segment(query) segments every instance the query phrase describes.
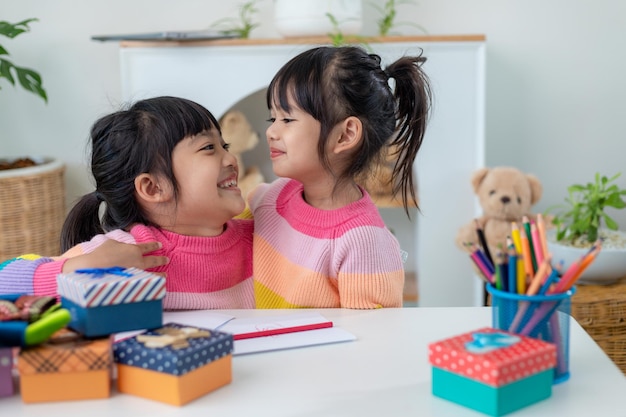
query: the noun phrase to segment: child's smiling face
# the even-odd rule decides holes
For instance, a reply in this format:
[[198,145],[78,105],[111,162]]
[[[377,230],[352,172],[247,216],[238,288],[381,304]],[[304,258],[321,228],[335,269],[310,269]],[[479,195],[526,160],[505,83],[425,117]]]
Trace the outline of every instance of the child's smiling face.
[[189,235],[213,235],[218,231],[223,230],[223,224],[243,211],[246,206],[240,190],[237,186],[238,168],[235,156],[228,152],[228,146],[215,128],[195,136],[185,138],[177,144],[172,153],[172,163],[174,175],[178,184],[179,193],[175,203],[175,223],[167,228],[178,233]]

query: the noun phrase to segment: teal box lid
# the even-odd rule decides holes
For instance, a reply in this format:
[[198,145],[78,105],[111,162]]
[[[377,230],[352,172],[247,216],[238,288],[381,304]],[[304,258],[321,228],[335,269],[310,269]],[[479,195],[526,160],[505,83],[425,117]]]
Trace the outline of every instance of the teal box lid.
[[144,332],[131,338],[118,341],[113,346],[114,359],[117,363],[174,375],[181,376],[198,368],[231,354],[233,349],[233,334],[174,323],[167,323],[162,327]]

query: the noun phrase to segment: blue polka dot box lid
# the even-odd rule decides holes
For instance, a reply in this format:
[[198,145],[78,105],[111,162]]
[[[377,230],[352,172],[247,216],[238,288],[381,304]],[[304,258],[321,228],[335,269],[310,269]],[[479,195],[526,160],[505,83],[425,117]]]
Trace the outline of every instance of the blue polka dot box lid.
[[121,340],[113,344],[114,359],[117,363],[174,375],[181,376],[198,368],[231,354],[233,349],[233,338],[232,334],[175,323],[167,323],[163,327],[146,331],[131,338]]

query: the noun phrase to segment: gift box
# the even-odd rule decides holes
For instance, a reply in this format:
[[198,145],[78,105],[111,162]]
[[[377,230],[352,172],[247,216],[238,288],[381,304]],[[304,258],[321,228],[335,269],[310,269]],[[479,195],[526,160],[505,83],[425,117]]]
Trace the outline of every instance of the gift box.
[[13,365],[13,348],[0,347],[0,398],[10,396],[14,394],[14,388],[12,371]]
[[117,367],[117,387],[120,392],[179,406],[183,405],[231,382],[232,378],[232,362],[233,338],[231,334],[172,323],[169,323],[158,329],[152,329],[131,338],[116,342],[113,347],[114,357]]
[[60,308],[61,304],[57,302],[56,297],[48,296],[37,296],[25,294],[1,294],[0,299],[0,348],[13,347],[20,347],[36,345],[45,341],[53,334],[67,325],[71,321],[71,316],[68,310]]
[[17,363],[21,396],[25,403],[106,398],[110,396],[112,364],[112,342],[110,337],[89,340],[76,333],[66,329],[62,329],[56,333],[46,342],[35,347],[23,349],[19,353]]
[[556,346],[540,340],[508,333],[492,328],[483,328],[434,343],[429,345],[429,361],[432,366],[432,391],[434,395],[454,402],[492,416],[501,416],[547,398],[551,397],[554,368],[556,364]]
[[98,337],[120,332],[160,327],[162,323],[162,300],[165,294],[165,277],[135,268],[114,267],[103,269],[85,269],[66,274],[59,274],[57,278],[58,290],[63,307],[70,311],[72,319],[67,326],[89,337]]

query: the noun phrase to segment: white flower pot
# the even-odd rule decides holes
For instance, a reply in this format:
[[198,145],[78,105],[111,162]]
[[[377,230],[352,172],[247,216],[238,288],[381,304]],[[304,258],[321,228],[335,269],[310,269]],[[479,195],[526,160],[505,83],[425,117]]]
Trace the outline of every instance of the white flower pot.
[[[613,243],[607,241],[598,254],[596,258],[582,274],[576,284],[599,285],[610,285],[626,275],[626,246],[622,247]],[[556,242],[554,230],[548,232],[547,240],[548,248],[552,255],[553,265],[557,265],[562,260],[564,263],[564,272],[574,262],[590,250],[589,249],[570,246]],[[606,231],[622,239],[626,245],[626,233],[619,231]]]
[[323,36],[333,32],[334,28],[327,14],[331,14],[337,21],[339,29],[344,35],[355,35],[359,33],[363,24],[362,0],[274,0],[274,22],[277,30],[283,37]]

